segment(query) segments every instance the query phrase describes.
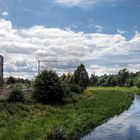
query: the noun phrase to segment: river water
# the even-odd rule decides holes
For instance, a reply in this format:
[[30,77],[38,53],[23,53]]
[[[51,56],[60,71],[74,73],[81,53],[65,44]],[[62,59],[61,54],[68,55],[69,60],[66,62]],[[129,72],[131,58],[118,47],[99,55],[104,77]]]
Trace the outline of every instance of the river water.
[[134,95],[134,99],[132,104],[128,110],[123,112],[123,113],[119,115],[114,117],[105,123],[100,126],[96,128],[89,134],[81,139],[82,140],[140,140],[140,96],[136,95]]

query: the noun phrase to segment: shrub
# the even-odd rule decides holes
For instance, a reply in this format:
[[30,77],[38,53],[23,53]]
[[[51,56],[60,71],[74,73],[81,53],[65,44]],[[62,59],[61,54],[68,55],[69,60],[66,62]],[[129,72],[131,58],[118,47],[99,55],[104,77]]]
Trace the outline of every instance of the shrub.
[[70,87],[67,82],[62,81],[62,85],[65,96],[69,96],[70,97],[71,96],[71,92]]
[[76,84],[70,84],[70,90],[75,93],[80,93],[84,91],[84,88]]
[[25,100],[22,90],[21,90],[17,88],[16,88],[12,90],[8,98],[8,101],[11,102],[24,102]]
[[68,140],[68,137],[63,127],[59,127],[55,128],[48,133],[47,136],[47,140]]
[[15,84],[16,83],[16,79],[15,78],[11,76],[11,77],[8,78],[7,83],[8,84]]
[[33,97],[38,101],[42,103],[53,102],[61,102],[65,96],[65,91],[64,89],[61,81],[56,73],[52,71],[47,71],[45,70],[43,71],[36,77],[34,85],[35,91],[34,90],[34,95]]

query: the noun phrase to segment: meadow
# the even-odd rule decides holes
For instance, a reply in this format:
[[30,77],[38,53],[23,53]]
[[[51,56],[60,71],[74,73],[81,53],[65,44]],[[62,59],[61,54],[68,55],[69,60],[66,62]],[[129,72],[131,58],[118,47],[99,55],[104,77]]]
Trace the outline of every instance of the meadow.
[[1,99],[0,104],[0,140],[47,140],[48,135],[56,135],[56,133],[59,135],[64,135],[65,139],[70,140],[77,140],[92,130],[92,129],[106,121],[110,118],[120,113],[129,108],[132,102],[133,98],[132,93],[140,93],[140,89],[134,87],[130,88],[118,87],[90,87],[81,94],[75,94],[70,98],[67,99],[63,105],[45,105],[33,102],[19,103],[9,103]]

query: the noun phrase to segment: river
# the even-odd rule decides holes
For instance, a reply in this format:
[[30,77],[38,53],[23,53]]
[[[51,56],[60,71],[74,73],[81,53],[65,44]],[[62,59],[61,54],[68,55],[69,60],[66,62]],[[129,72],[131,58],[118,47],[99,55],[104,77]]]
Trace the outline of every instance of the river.
[[116,116],[109,120],[105,123],[101,125],[96,128],[89,134],[81,139],[82,140],[140,140],[140,96],[136,95],[134,95],[134,99],[132,104],[128,110],[123,112],[123,113],[117,116]]

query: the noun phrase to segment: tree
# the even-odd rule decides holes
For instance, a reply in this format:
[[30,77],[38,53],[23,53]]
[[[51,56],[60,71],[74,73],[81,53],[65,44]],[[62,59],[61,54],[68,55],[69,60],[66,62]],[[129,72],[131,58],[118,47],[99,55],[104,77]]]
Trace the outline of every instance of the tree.
[[7,81],[7,84],[15,84],[16,83],[16,79],[14,77],[10,76]]
[[120,70],[118,73],[118,74],[117,78],[118,76],[117,81],[119,86],[124,86],[126,81],[129,77],[129,73],[126,69],[122,69],[124,70]]
[[89,80],[88,73],[87,73],[84,65],[82,63],[80,66],[79,65],[77,69],[74,73],[74,82],[84,88],[88,88],[87,87],[89,84]]
[[137,79],[135,83],[135,87],[136,85],[139,89],[140,87],[140,79]]
[[70,73],[68,73],[67,78],[68,83],[70,84],[74,84],[74,75]]
[[65,88],[63,88],[63,85],[61,81],[56,73],[52,71],[47,71],[45,70],[43,71],[36,77],[34,87],[35,88],[34,95],[33,97],[38,101],[42,103],[53,102],[59,102],[63,100],[63,96],[64,98],[66,93],[65,90]]
[[112,75],[114,76],[111,76],[110,85],[111,86],[116,86],[117,84],[116,76]]
[[140,87],[140,72],[138,72],[137,71],[136,76],[134,80],[134,85],[138,87],[139,89]]
[[92,74],[90,77],[89,82],[90,82],[90,86],[97,86],[98,81],[98,77],[96,76],[94,75],[96,74]]
[[106,80],[106,75],[99,77],[98,82],[98,86],[105,86],[106,82],[105,84]]
[[63,81],[66,81],[67,79],[66,73],[65,75],[64,73],[61,77],[62,82]]
[[21,90],[17,88],[16,88],[12,90],[8,98],[8,101],[11,102],[24,102],[25,100],[22,90]]
[[134,86],[134,82],[132,78],[130,78],[126,80],[125,85],[126,87],[130,87]]

